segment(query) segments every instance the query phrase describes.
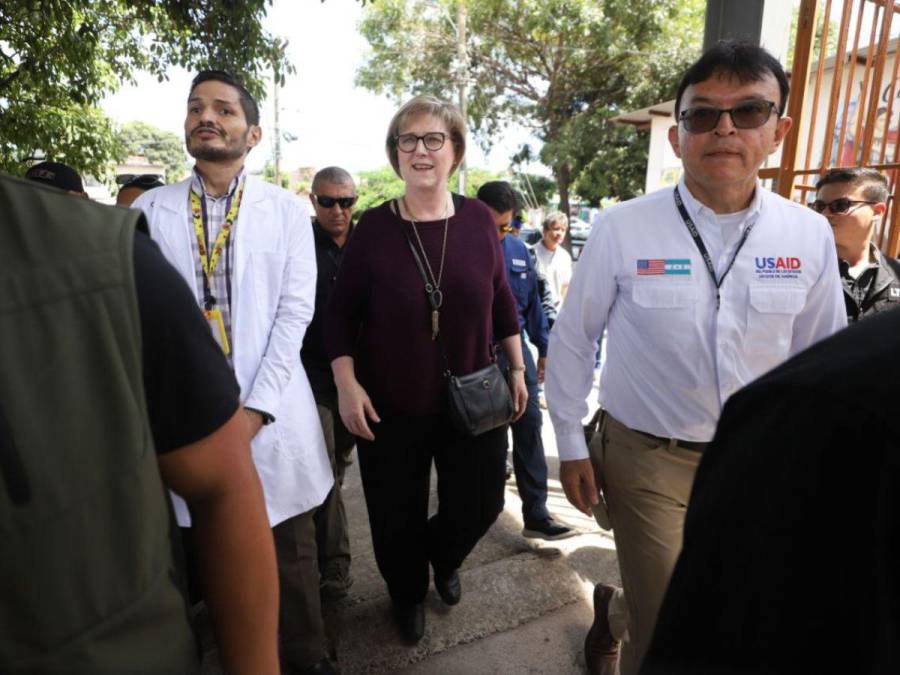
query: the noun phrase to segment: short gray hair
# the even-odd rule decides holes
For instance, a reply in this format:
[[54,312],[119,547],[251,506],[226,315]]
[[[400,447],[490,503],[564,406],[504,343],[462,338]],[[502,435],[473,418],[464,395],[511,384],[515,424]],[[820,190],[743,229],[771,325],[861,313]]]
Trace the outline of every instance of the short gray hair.
[[311,189],[315,193],[316,186],[321,183],[344,184],[348,184],[352,186],[355,192],[356,188],[352,175],[344,169],[336,166],[329,166],[318,171],[313,178]]
[[548,230],[555,224],[561,222],[566,227],[568,227],[568,217],[563,213],[559,211],[548,214],[543,223],[543,230]]

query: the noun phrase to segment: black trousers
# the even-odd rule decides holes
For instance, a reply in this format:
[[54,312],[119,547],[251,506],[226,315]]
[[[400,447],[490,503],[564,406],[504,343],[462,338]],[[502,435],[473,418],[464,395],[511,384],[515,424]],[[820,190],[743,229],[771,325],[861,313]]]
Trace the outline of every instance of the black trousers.
[[[373,427],[375,441],[359,439],[357,444],[361,475],[368,511],[377,565],[393,601],[400,606],[423,602],[429,586],[429,561],[437,574],[446,575],[458,568],[503,509],[507,439],[507,426],[502,427],[473,438],[459,435],[444,416],[386,418]],[[429,485],[432,459],[436,465],[438,480],[438,511],[428,519]]]

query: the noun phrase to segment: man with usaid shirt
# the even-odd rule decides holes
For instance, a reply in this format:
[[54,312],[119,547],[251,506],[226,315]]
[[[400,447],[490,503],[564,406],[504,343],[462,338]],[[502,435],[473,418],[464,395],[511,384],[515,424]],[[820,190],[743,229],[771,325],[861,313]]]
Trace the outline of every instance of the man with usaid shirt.
[[[760,187],[757,170],[785,137],[792,121],[782,115],[789,88],[782,67],[769,53],[753,44],[726,42],[709,49],[684,75],[676,95],[676,125],[668,136],[685,169],[681,183],[605,210],[584,249],[550,341],[546,379],[547,398],[559,448],[561,481],[570,503],[614,530],[623,590],[599,583],[594,592],[595,620],[585,644],[588,673],[614,672],[621,642],[621,674],[636,674],[651,637],[660,604],[681,546],[683,522],[696,468],[713,433],[724,402],[737,390],[790,357],[847,325],[832,235],[827,222],[807,208]],[[608,349],[600,380],[601,423],[588,448],[582,428],[591,386],[596,341],[608,327]]]

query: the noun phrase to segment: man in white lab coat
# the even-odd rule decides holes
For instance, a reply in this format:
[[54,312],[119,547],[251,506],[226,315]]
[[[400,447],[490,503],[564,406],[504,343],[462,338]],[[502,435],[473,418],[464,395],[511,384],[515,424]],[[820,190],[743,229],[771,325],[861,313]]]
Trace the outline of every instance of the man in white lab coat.
[[[332,487],[333,480],[314,400],[299,355],[304,333],[313,315],[316,278],[315,249],[308,211],[300,199],[284,190],[246,175],[245,157],[261,138],[258,104],[234,76],[220,71],[204,71],[194,79],[188,100],[185,127],[186,147],[197,162],[191,176],[183,182],[149,191],[133,203],[146,213],[151,235],[166,257],[192,287],[213,333],[232,366],[239,384],[256,466],[263,484],[268,515],[275,539],[281,590],[280,635],[283,664],[286,673],[334,673],[328,660],[321,613],[313,515]],[[191,524],[185,504],[176,499],[176,513],[181,527]],[[182,421],[188,429],[192,420]]]

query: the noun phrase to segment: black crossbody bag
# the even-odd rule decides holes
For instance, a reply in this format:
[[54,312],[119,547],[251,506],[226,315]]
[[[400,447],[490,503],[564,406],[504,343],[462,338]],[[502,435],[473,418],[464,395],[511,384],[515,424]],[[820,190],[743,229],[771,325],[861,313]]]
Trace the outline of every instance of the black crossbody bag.
[[[514,408],[509,386],[498,365],[493,361],[486,367],[465,375],[454,375],[451,370],[445,345],[440,331],[437,332],[437,339],[445,367],[444,373],[448,384],[448,397],[449,415],[454,426],[461,434],[474,437],[508,423],[514,415]],[[432,287],[416,246],[405,226],[404,232],[417,267],[424,284],[425,295],[432,310],[439,310],[434,294],[428,291]]]

